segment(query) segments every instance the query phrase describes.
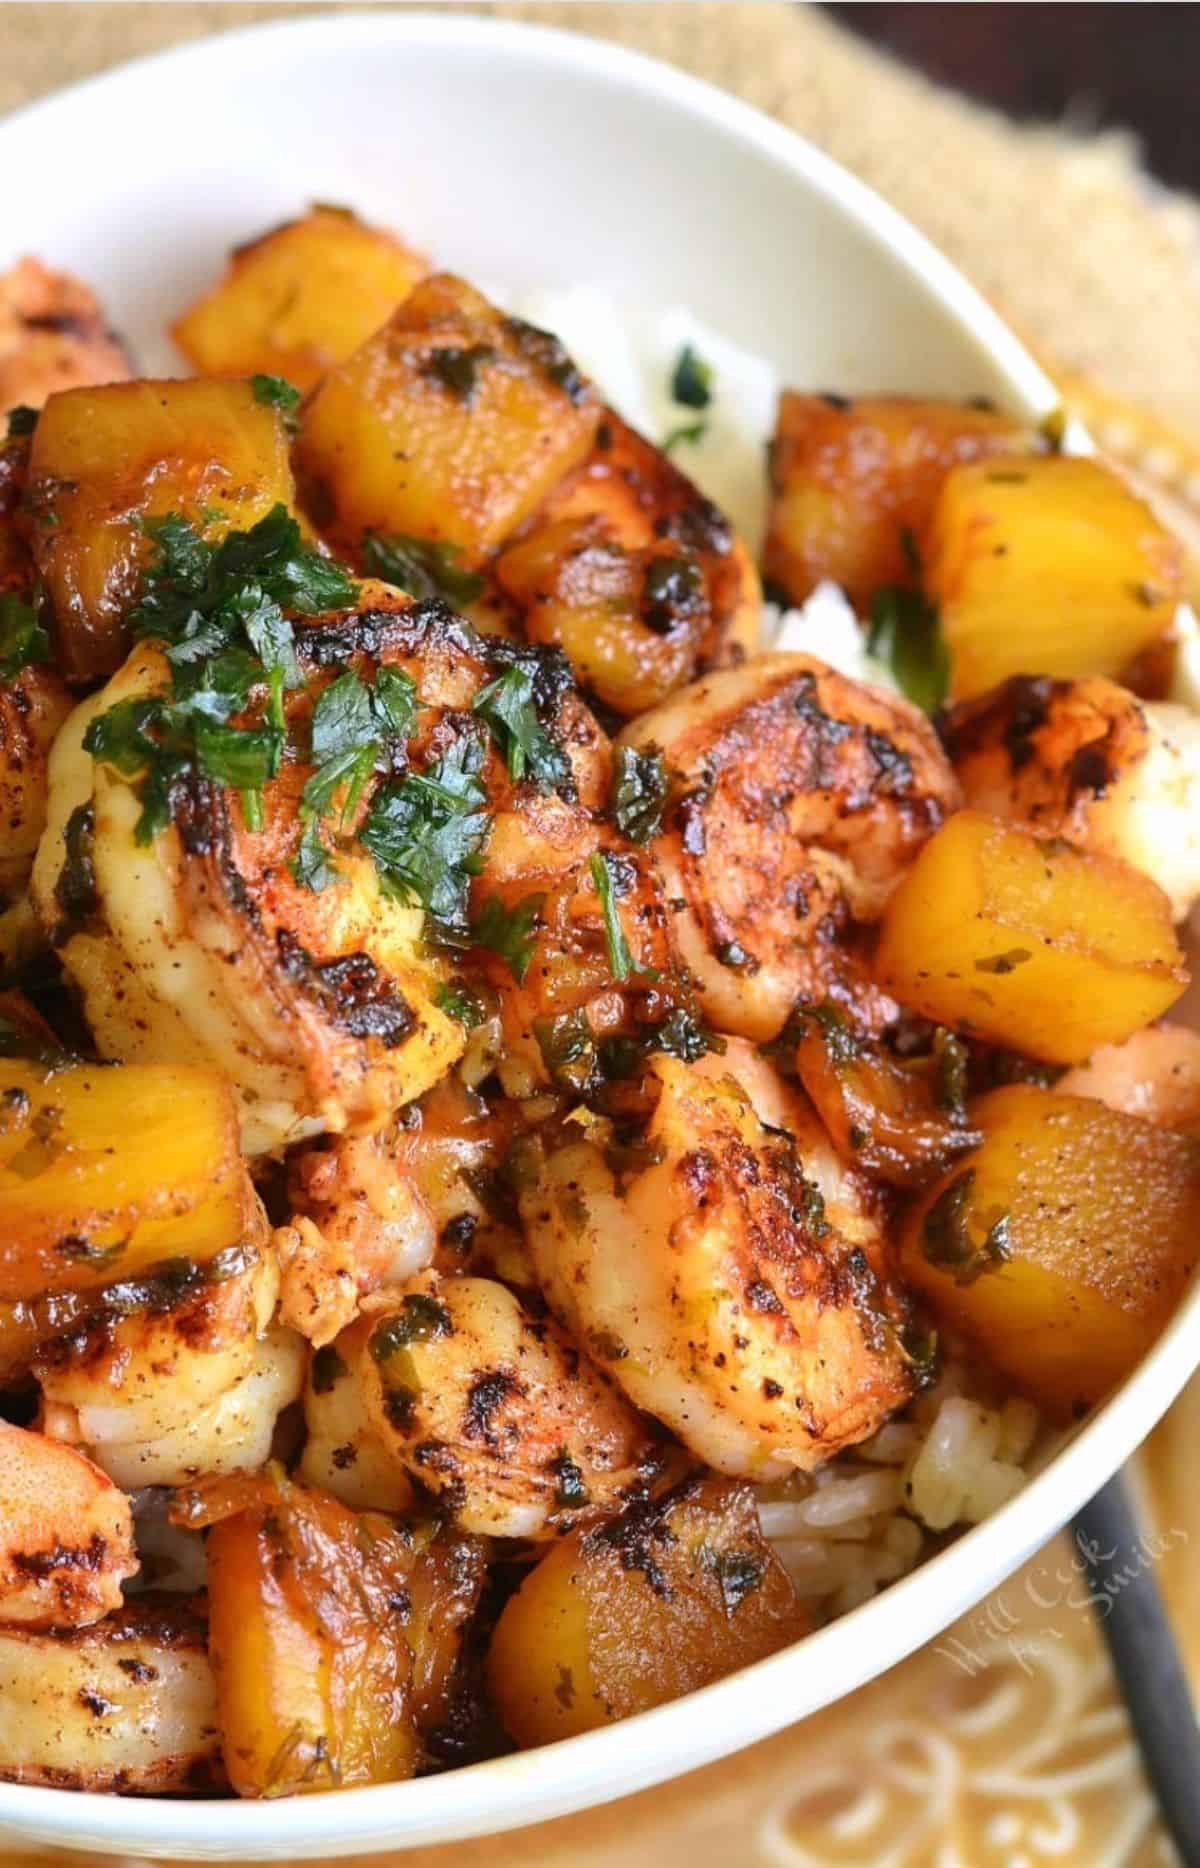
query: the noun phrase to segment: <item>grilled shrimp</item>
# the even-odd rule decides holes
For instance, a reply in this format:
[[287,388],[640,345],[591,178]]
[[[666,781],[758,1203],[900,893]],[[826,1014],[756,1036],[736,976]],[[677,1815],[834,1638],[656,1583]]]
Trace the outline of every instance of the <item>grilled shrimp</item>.
[[615,1511],[643,1476],[650,1449],[648,1432],[616,1388],[548,1320],[530,1313],[504,1285],[488,1279],[426,1275],[376,1315],[365,1352],[357,1357],[370,1415],[392,1457],[436,1496],[464,1530],[512,1538],[549,1536],[581,1516]]
[[93,291],[72,275],[52,271],[34,258],[25,257],[0,278],[0,414],[20,404],[40,408],[51,394],[71,387],[127,380],[131,373],[130,361],[118,338],[108,329]]
[[1161,1127],[1184,1129],[1200,1139],[1200,1033],[1188,1027],[1168,1024],[1146,1028],[1122,1042],[1103,1046],[1084,1064],[1071,1068],[1055,1086],[1061,1094],[1096,1098],[1114,1110],[1138,1116]]
[[414,1488],[403,1467],[393,1456],[368,1412],[362,1365],[375,1320],[367,1314],[343,1332],[336,1345],[319,1347],[311,1357],[304,1396],[304,1411],[307,1434],[298,1474],[305,1482],[329,1492],[353,1509],[404,1513],[416,1502]]
[[884,1022],[894,1008],[855,977],[843,945],[854,924],[873,921],[924,841],[959,804],[958,785],[924,716],[900,697],[846,678],[807,654],[773,654],[707,677],[626,728],[621,743],[661,754],[677,796],[651,848],[674,920],[674,941],[696,984],[701,1010],[714,1028],[763,1042],[778,1034],[797,999],[817,1001],[855,991],[867,1022]]
[[688,1066],[668,1056],[649,1060],[657,1101],[644,1132],[630,1145],[593,1118],[566,1121],[541,1140],[536,1162],[522,1176],[521,1207],[532,1251],[550,1307],[578,1341],[600,1359],[635,1404],[660,1418],[694,1454],[719,1471],[763,1480],[809,1469],[871,1434],[911,1393],[907,1359],[898,1339],[903,1311],[887,1272],[878,1225],[854,1175],[841,1167],[812,1110],[744,1041],[733,1040],[725,1051]]
[[130,1503],[109,1477],[78,1452],[43,1435],[0,1422],[0,1625],[17,1624],[35,1628],[77,1626],[95,1621],[121,1602],[121,1583],[136,1572]]
[[179,1260],[143,1278],[108,1287],[94,1316],[77,1321],[68,1335],[41,1345],[33,1362],[49,1414],[65,1438],[65,1425],[107,1470],[115,1448],[123,1449],[122,1465],[129,1464],[128,1449],[194,1431],[231,1390],[254,1374],[259,1343],[271,1323],[279,1287],[279,1273],[272,1254],[249,1242],[201,1268]]
[[[201,1061],[223,1067],[243,1100],[243,1145],[256,1154],[325,1130],[369,1132],[436,1081],[464,1049],[464,1028],[435,1002],[450,967],[422,942],[423,908],[383,886],[374,862],[357,842],[337,854],[338,876],[318,891],[291,874],[301,835],[301,791],[313,768],[292,755],[263,790],[262,829],[248,828],[237,793],[188,769],[172,786],[173,821],[146,844],[136,840],[141,806],[135,780],[83,750],[89,721],[115,704],[162,693],[168,669],[160,649],[145,642],[100,694],[85,702],[59,736],[51,759],[49,820],[34,870],[34,902],[82,996],[101,1054],[126,1060]],[[542,691],[569,774],[553,795],[514,781],[471,704],[495,674],[484,643],[437,602],[416,604],[384,585],[363,585],[359,609],[322,618],[298,634],[308,685],[288,702],[292,739],[333,673],[350,667],[367,676],[383,665],[412,677],[421,706],[406,757],[421,769],[469,739],[482,761],[477,778],[489,808],[476,819],[491,832],[490,860],[509,876],[517,843],[524,861],[552,870],[575,856],[574,839],[594,840],[590,819],[607,786],[607,745],[567,678],[548,677]],[[64,860],[80,823],[87,823],[92,889],[83,914],[62,912]],[[358,807],[360,825],[372,791],[369,785]]]
[[[304,1371],[303,1342],[291,1332],[275,1326],[252,1340],[250,1366],[209,1403],[185,1421],[148,1440],[131,1437],[121,1409],[91,1420],[87,1447],[97,1464],[127,1491],[157,1485],[180,1485],[202,1474],[218,1475],[258,1468],[269,1458],[279,1413],[301,1395]],[[74,1407],[47,1401],[42,1414],[46,1430],[57,1438],[78,1443],[83,1437],[83,1426]]]
[[563,646],[584,686],[625,716],[662,701],[670,692],[706,668],[742,659],[758,646],[761,590],[752,559],[723,516],[661,451],[609,412],[602,421],[592,455],[561,482],[524,532],[497,560],[494,571],[501,588],[520,608],[531,640]]
[[1169,703],[1147,703],[1103,676],[1070,679],[1019,676],[977,698],[950,708],[942,726],[944,741],[964,791],[967,804],[1120,857],[1147,873],[1168,895],[1177,918],[1182,918],[1200,893],[1200,719],[1187,707]]
[[109,1793],[159,1794],[220,1788],[224,1783],[213,1676],[206,1649],[206,1625],[198,1605],[181,1598],[145,1597],[122,1606],[88,1628],[40,1633],[29,1629],[0,1629],[0,1780]]
[[302,1151],[292,1163],[289,1185],[293,1208],[292,1224],[276,1230],[275,1239],[283,1274],[281,1313],[283,1321],[319,1346],[332,1340],[356,1315],[360,1295],[382,1285],[402,1283],[428,1266],[437,1242],[432,1218],[383,1133],[362,1137],[336,1137],[325,1147]]

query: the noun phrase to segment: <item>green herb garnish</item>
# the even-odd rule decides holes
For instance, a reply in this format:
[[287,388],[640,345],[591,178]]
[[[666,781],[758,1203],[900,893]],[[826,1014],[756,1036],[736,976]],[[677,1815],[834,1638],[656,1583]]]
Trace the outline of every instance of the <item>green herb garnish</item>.
[[16,405],[8,411],[7,422],[7,437],[11,439],[32,434],[36,427],[39,416],[39,411],[27,405]]
[[712,399],[713,367],[703,360],[691,344],[686,342],[676,359],[671,378],[671,394],[676,403],[695,409],[707,409]]
[[340,822],[343,828],[351,821],[366,786],[388,744],[408,739],[416,716],[416,685],[406,672],[380,668],[372,684],[351,669],[337,678],[319,695],[312,717],[312,753],[316,768],[304,785],[299,808],[304,831],[290,869],[295,879],[311,889],[320,890],[337,874],[317,825],[330,808],[336,793],[341,792]]
[[460,549],[450,543],[424,540],[401,534],[384,535],[370,532],[364,537],[362,549],[364,563],[371,573],[418,599],[440,597],[452,604],[469,604],[481,595],[485,587],[485,578],[459,566]]
[[541,724],[534,698],[533,680],[527,668],[515,663],[476,694],[472,708],[486,724],[514,780],[519,782],[527,775],[543,791],[548,791],[569,779],[570,769],[565,756]]
[[455,980],[449,984],[439,984],[434,996],[434,1003],[437,1009],[463,1025],[468,1030],[474,1030],[485,1022],[486,1013],[483,1005],[475,993],[462,980]]
[[250,381],[254,398],[258,403],[278,409],[288,432],[295,432],[298,427],[296,414],[302,400],[301,393],[295,386],[281,377],[258,373],[251,376]]
[[982,1240],[975,1239],[970,1223],[969,1209],[976,1178],[975,1169],[968,1169],[948,1184],[929,1209],[922,1228],[922,1250],[927,1261],[950,1272],[958,1285],[971,1285],[980,1276],[1005,1264],[1013,1256],[1009,1215],[1001,1213],[994,1218]]
[[904,696],[930,714],[945,702],[949,686],[950,658],[941,630],[938,610],[921,592],[886,586],[873,595],[866,647],[870,655],[888,666]]
[[466,730],[432,766],[383,788],[372,801],[361,833],[361,841],[375,859],[385,887],[398,898],[420,904],[444,937],[460,943],[468,937],[467,900],[470,878],[478,871],[491,820],[485,809],[486,793],[478,777],[486,751],[479,732]]
[[649,1048],[678,1058],[691,1064],[708,1053],[724,1054],[727,1048],[726,1040],[702,1026],[693,1014],[684,1008],[676,1007],[648,1038]]
[[616,982],[622,981],[639,971],[621,925],[617,905],[617,891],[615,886],[611,859],[607,854],[598,852],[590,858],[590,872],[601,906],[610,973]]
[[614,758],[610,800],[610,814],[617,829],[634,844],[643,845],[659,832],[668,794],[668,779],[662,754],[655,750],[644,751],[626,745],[618,749]]
[[[139,776],[142,811],[134,834],[144,844],[170,823],[175,787],[191,771],[241,792],[248,827],[262,825],[261,786],[278,772],[286,739],[282,693],[303,683],[287,608],[308,614],[352,603],[357,591],[343,568],[302,543],[297,521],[279,504],[249,531],[232,532],[214,545],[178,513],[142,522],[156,549],[129,621],[135,635],[161,642],[171,673],[170,693],[119,703],[93,721],[83,741],[87,751],[131,778]],[[262,699],[257,717],[236,726],[231,721]]]
[[27,666],[49,663],[51,656],[50,638],[40,623],[35,609],[12,593],[0,594],[0,681],[11,681]]
[[509,909],[499,898],[493,897],[485,901],[471,929],[471,938],[476,944],[496,953],[506,961],[513,976],[520,985],[523,981],[532,957],[535,940],[534,930],[545,899],[544,892],[529,894]]
[[708,423],[705,419],[696,422],[681,424],[669,430],[661,445],[664,452],[669,455],[681,446],[691,446],[699,444],[707,433]]

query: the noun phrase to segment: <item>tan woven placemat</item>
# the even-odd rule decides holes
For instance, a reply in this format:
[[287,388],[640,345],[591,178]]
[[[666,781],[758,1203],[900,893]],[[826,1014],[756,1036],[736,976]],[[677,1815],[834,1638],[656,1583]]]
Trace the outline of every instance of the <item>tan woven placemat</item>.
[[[1078,1552],[1062,1537],[948,1636],[844,1703],[733,1759],[606,1808],[513,1835],[393,1858],[399,1868],[698,1868],[1164,1868],[1175,1859],[1157,1823],[1098,1635],[1087,1612]],[[940,91],[864,47],[815,10],[772,4],[597,4],[477,7],[617,38],[725,86],[805,133],[886,195],[953,257],[1026,336],[1104,441],[1167,490],[1200,531],[1200,206],[1149,186],[1130,140],[1116,135],[1080,140],[1018,128]],[[129,57],[235,25],[300,10],[291,6],[181,4],[0,5],[0,112]],[[1200,1424],[1200,1384],[1195,1385],[1155,1436],[1141,1464],[1149,1508],[1145,1548],[1112,1556],[1114,1592],[1124,1571],[1156,1570],[1200,1678],[1200,1617],[1192,1552],[1200,1545],[1200,1506],[1191,1472]]]

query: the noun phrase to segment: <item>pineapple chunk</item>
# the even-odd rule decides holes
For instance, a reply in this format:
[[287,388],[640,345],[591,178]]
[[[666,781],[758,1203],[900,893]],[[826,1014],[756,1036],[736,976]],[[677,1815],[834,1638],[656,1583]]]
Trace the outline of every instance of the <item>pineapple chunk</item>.
[[1054,457],[994,459],[956,468],[945,479],[932,521],[923,573],[927,593],[938,605],[951,661],[951,690],[955,699],[975,695],[1017,674],[1069,677],[1096,674],[1116,677],[1161,638],[1172,622],[1182,593],[1180,545],[1115,473],[1091,458]]
[[239,1150],[237,1114],[231,1090],[219,1072],[185,1066],[68,1064],[62,1067],[8,1058],[0,1063],[0,1302],[37,1298],[45,1293],[95,1288],[136,1274],[159,1261],[180,1256],[203,1261],[248,1236],[259,1224],[259,1207]]
[[783,391],[770,456],[771,499],[763,572],[794,603],[801,603],[824,578],[841,585],[862,612],[880,587],[916,583],[916,553],[945,475],[955,465],[1021,449],[1025,433],[1010,418],[984,407],[898,396],[849,399]]
[[1200,1146],[1193,1140],[1083,1098],[1016,1084],[981,1097],[971,1105],[971,1121],[983,1134],[982,1145],[948,1174],[909,1217],[902,1236],[900,1263],[911,1285],[925,1296],[942,1324],[968,1339],[1004,1377],[1058,1421],[1068,1421],[1098,1401],[1138,1363],[1168,1319],[1200,1254]]
[[599,420],[601,404],[554,337],[499,312],[473,289],[452,275],[438,274],[421,282],[380,331],[323,382],[305,409],[297,459],[317,518],[330,521],[348,544],[370,529],[454,547],[468,566],[480,563],[538,506],[559,479],[588,453]]
[[875,978],[912,1010],[959,1030],[1049,1062],[1079,1063],[1100,1045],[1123,1039],[1164,1013],[1186,988],[1187,977],[1167,897],[1149,878],[1120,861],[967,810],[955,814],[924,847],[885,908],[876,955]]
[[174,338],[197,371],[208,374],[274,373],[307,392],[335,365],[344,361],[383,323],[429,269],[426,262],[391,233],[364,223],[351,210],[318,204],[306,214],[234,250],[227,274],[187,310],[171,328]]
[[243,381],[142,381],[67,391],[52,397],[40,416],[31,449],[28,501],[32,512],[35,562],[54,611],[58,664],[68,680],[87,684],[114,672],[129,645],[123,617],[137,593],[141,569],[152,546],[142,522],[176,511],[198,525],[217,524],[222,529],[247,529],[278,504],[295,504],[286,436],[278,411],[256,400],[251,384]]
[[776,1651],[808,1632],[808,1621],[778,1560],[761,1535],[753,1492],[745,1485],[712,1478],[688,1481],[663,1498],[636,1506],[601,1528],[575,1532],[557,1543],[503,1608],[487,1658],[487,1683],[508,1732],[525,1747],[584,1732],[677,1698]]

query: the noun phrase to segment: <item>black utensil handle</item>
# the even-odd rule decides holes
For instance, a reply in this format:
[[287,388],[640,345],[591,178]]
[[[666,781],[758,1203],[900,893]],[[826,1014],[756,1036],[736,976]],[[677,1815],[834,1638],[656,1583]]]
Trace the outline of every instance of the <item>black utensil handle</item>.
[[1105,1639],[1150,1784],[1155,1792],[1163,1820],[1186,1868],[1200,1868],[1200,1736],[1194,1700],[1156,1578],[1148,1564],[1125,1585],[1113,1590],[1108,1580],[1144,1550],[1143,1536],[1125,1484],[1119,1474],[1074,1518],[1074,1533],[1087,1560],[1085,1568],[1096,1616]]

